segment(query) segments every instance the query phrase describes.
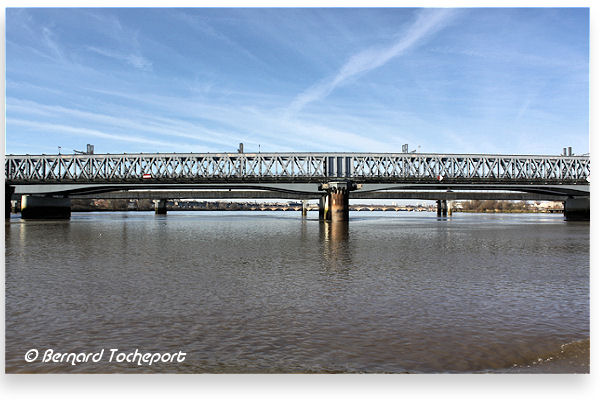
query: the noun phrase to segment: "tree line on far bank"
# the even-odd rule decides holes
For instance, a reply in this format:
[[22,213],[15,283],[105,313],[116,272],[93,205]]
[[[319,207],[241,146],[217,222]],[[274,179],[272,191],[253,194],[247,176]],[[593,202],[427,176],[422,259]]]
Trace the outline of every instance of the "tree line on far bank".
[[529,212],[536,211],[532,204],[525,201],[494,200],[469,200],[461,202],[462,207],[462,211],[471,212]]

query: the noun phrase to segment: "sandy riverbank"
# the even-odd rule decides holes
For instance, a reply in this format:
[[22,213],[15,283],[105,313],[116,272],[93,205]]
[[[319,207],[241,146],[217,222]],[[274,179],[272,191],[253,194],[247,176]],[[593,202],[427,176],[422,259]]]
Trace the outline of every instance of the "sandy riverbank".
[[554,374],[575,373],[586,374],[590,372],[590,338],[565,344],[556,352],[540,355],[536,360],[532,360],[527,363],[523,363],[501,371],[503,373],[549,373]]

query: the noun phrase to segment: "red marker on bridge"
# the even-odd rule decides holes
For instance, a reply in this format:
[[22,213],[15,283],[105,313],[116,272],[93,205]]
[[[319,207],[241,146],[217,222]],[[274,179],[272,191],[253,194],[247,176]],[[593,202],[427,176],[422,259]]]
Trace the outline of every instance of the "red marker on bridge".
[[438,175],[437,178],[438,181],[442,181],[443,180],[443,176],[442,175]]
[[143,179],[151,179],[152,175],[151,177],[151,174],[143,174]]

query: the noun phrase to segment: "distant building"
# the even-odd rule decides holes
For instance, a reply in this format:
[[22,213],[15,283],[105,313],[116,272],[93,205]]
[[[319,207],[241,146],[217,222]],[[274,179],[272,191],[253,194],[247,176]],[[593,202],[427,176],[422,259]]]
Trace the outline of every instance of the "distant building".
[[547,210],[562,209],[564,204],[560,201],[536,201],[533,203],[533,207],[539,210]]
[[456,210],[461,210],[463,209],[463,205],[462,202],[453,202],[452,204],[452,208]]

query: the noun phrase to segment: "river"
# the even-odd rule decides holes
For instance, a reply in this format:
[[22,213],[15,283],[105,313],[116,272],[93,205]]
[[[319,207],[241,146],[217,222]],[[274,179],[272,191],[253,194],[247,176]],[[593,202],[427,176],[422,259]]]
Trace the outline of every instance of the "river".
[[[588,372],[590,362],[551,363],[572,346],[589,356],[589,222],[565,222],[560,214],[455,214],[445,219],[428,212],[352,212],[347,226],[319,222],[315,211],[303,219],[298,212],[170,212],[165,217],[148,212],[73,213],[70,221],[24,221],[15,216],[5,225],[6,295],[6,373],[31,372],[174,372],[195,373],[384,372],[388,373],[515,372],[549,361],[547,372]],[[115,349],[125,352],[186,352],[183,362],[159,362],[151,365],[109,361],[105,355],[99,362],[42,362],[42,356],[47,349],[65,354]],[[34,362],[26,362],[24,354],[34,348],[40,355]]]

